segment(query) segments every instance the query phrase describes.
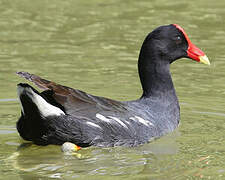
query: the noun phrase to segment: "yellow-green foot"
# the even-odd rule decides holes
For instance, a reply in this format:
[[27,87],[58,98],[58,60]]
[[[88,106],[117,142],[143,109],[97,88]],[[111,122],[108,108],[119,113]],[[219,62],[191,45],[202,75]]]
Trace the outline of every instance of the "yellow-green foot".
[[76,152],[81,149],[81,147],[76,145],[77,144],[69,143],[71,142],[66,142],[62,145],[61,150],[64,152]]

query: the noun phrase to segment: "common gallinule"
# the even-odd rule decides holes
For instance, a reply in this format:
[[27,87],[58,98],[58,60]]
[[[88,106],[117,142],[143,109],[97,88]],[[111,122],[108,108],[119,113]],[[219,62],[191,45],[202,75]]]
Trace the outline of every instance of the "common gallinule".
[[57,84],[26,72],[17,72],[18,75],[27,79],[35,84],[44,91],[40,93],[28,84],[24,83],[18,84],[18,96],[22,107],[21,116],[17,123],[17,128],[20,135],[25,140],[32,141],[36,144],[40,145],[55,144],[61,145],[65,142],[71,142],[80,147],[95,146],[107,147],[112,146],[136,146],[148,142],[155,137],[159,137],[174,130],[178,126],[180,117],[180,110],[178,101],[170,73],[170,64],[176,60],[182,58],[189,58],[206,64],[210,64],[208,58],[200,49],[193,45],[185,32],[179,25],[171,24],[172,25],[160,26],[147,35],[141,48],[138,63],[138,69],[143,91],[141,98],[136,100],[122,102],[101,97],[91,95],[79,90]]

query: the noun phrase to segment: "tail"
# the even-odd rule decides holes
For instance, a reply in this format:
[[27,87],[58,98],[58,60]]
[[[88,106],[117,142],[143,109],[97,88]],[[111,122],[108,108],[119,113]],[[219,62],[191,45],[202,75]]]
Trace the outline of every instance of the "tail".
[[22,115],[26,116],[27,115],[28,116],[35,113],[36,114],[40,114],[41,117],[55,116],[59,116],[64,115],[66,114],[63,112],[63,110],[47,101],[39,92],[29,85],[25,83],[21,83],[17,85],[17,90],[18,96],[21,106],[22,111]]
[[[45,92],[47,91],[45,90],[51,90],[53,93],[52,97],[54,98],[54,102],[55,101],[66,109],[67,103],[68,103],[68,99],[72,102],[76,101],[76,94],[78,94],[79,96],[80,91],[73,90],[72,88],[69,88],[65,86],[63,86],[54,82],[43,79],[40,77],[36,75],[28,73],[29,72],[17,72],[17,75],[30,81],[31,82],[32,82],[38,87]],[[74,93],[75,93],[75,95],[71,95]],[[42,91],[41,95],[43,93]],[[80,99],[77,100],[80,101]],[[61,106],[60,108],[62,109]]]
[[17,72],[16,74],[32,82],[40,88],[40,89],[45,90],[52,89],[51,86],[52,85],[56,83],[40,78],[40,77],[33,74],[29,74],[31,73],[20,71],[22,72]]

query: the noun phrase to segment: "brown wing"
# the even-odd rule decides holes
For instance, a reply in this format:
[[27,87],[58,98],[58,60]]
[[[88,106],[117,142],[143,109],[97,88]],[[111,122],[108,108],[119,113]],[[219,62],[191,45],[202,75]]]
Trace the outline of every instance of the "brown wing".
[[121,102],[117,101],[116,101],[102,97],[94,96],[86,93],[82,91],[73,89],[69,87],[63,86],[54,82],[43,79],[38,76],[31,74],[27,72],[17,72],[17,76],[18,75],[32,82],[36,85],[41,89],[44,90],[52,90],[53,92],[53,98],[66,109],[66,113],[73,115],[71,114],[82,115],[88,113],[90,114],[103,111],[116,111],[116,112],[120,111],[120,112],[125,110],[125,104]]

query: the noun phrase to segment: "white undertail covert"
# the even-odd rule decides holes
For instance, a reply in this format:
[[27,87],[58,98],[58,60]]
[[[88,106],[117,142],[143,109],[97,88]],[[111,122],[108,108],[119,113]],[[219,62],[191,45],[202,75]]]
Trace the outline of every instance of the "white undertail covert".
[[19,85],[18,84],[17,91],[18,95],[21,106],[22,112],[24,115],[24,109],[22,104],[20,100],[20,96],[23,94],[27,95],[37,107],[40,113],[43,117],[54,116],[58,116],[65,115],[65,114],[61,109],[57,107],[52,105],[49,103],[42,97],[38,94],[33,91],[32,88],[28,87],[23,87]]

